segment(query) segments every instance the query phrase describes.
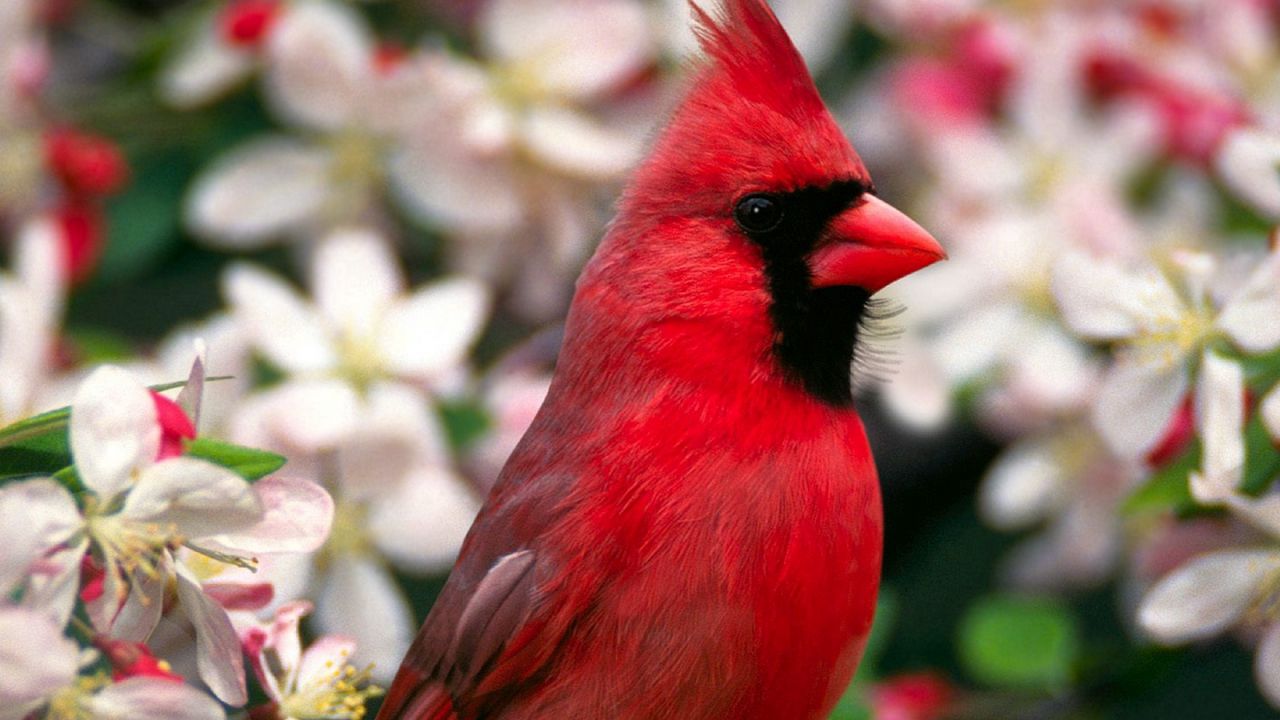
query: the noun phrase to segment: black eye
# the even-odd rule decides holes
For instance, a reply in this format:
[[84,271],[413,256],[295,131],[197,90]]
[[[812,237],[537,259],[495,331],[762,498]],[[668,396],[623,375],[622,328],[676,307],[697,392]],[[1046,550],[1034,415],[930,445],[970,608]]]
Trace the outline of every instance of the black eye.
[[734,212],[737,223],[742,229],[750,233],[766,233],[775,229],[780,225],[784,215],[782,202],[777,197],[766,194],[752,194],[739,201]]

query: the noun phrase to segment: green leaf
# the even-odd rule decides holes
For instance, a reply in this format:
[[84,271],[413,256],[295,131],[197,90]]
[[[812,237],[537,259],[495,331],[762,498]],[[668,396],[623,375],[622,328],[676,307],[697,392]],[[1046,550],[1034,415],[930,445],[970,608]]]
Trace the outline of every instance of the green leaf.
[[1056,689],[1068,684],[1080,650],[1079,629],[1075,619],[1063,604],[1054,600],[1008,596],[993,596],[976,601],[961,622],[959,649],[963,663],[971,676],[988,685],[1026,689]]
[[71,463],[69,444],[66,429],[70,414],[69,408],[61,408],[24,419],[0,429],[0,481],[32,475],[50,475]]
[[1188,513],[1198,508],[1189,492],[1189,474],[1200,465],[1201,455],[1198,443],[1150,477],[1126,499],[1122,507],[1123,513],[1132,515],[1172,510],[1180,514]]
[[847,693],[839,702],[833,710],[829,720],[873,720],[872,710],[863,697],[859,694]]
[[275,453],[241,446],[207,438],[196,438],[185,443],[184,454],[188,456],[203,459],[230,469],[251,482],[277,471],[286,464],[286,458]]
[[58,432],[62,427],[57,427],[50,431],[15,439],[11,436],[4,442],[0,442],[0,482],[33,475],[48,476],[69,465],[71,461],[70,450],[65,432]]
[[86,491],[87,489],[74,466],[67,466],[52,475],[52,477],[66,488],[70,492],[74,494],[78,494]]
[[854,683],[868,681],[875,677],[878,664],[882,654],[888,645],[898,613],[898,603],[897,596],[891,588],[882,587],[878,599],[873,624],[854,678]]
[[[70,417],[70,407],[63,407],[21,420],[0,429],[0,481],[35,475],[50,475],[70,465],[72,460],[67,429]],[[157,393],[185,386],[184,380],[149,387]],[[206,382],[228,379],[228,376],[206,378]]]
[[89,365],[103,363],[124,362],[135,356],[135,349],[127,339],[116,334],[102,330],[77,328],[68,332],[70,342],[74,349],[77,362]]
[[891,588],[882,587],[878,599],[873,624],[856,673],[852,681],[830,716],[831,720],[871,720],[871,712],[866,700],[867,685],[876,677],[878,662],[888,643],[897,615],[897,598]]
[[12,446],[66,427],[69,421],[70,407],[63,407],[23,419],[0,429],[0,448]]
[[1247,424],[1245,431],[1245,452],[1244,475],[1241,487],[1242,491],[1251,495],[1257,496],[1266,492],[1280,473],[1280,452],[1264,423],[1260,414],[1256,414]]
[[463,450],[480,438],[491,428],[492,421],[488,414],[478,405],[464,401],[444,401],[437,406],[451,445],[455,450]]

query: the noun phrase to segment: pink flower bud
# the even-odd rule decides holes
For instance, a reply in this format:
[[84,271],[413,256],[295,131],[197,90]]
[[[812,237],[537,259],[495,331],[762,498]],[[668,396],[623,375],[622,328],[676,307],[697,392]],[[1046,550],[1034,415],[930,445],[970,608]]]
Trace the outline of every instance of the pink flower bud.
[[173,400],[153,391],[151,395],[156,408],[157,418],[162,430],[160,448],[156,458],[157,461],[181,455],[183,450],[183,441],[187,439],[193,439],[196,435],[194,426],[183,410]]

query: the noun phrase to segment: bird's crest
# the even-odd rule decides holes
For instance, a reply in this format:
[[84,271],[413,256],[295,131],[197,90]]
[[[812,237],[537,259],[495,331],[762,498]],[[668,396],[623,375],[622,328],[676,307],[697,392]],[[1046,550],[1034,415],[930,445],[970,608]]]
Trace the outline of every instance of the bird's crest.
[[695,21],[694,31],[703,52],[711,62],[709,72],[721,76],[731,84],[734,90],[750,100],[767,105],[781,112],[818,112],[825,107],[813,83],[803,59],[779,21],[765,0],[722,0],[718,9],[704,9],[698,0],[689,0]]
[[620,215],[627,217],[654,212],[690,216],[726,211],[734,198],[752,189],[777,191],[805,187],[822,187],[836,181],[865,180],[865,168],[824,104],[802,58],[765,0],[722,0],[714,10],[698,5],[715,0],[691,2],[695,31],[703,52],[685,97],[654,146],[649,158],[638,170],[623,200]]

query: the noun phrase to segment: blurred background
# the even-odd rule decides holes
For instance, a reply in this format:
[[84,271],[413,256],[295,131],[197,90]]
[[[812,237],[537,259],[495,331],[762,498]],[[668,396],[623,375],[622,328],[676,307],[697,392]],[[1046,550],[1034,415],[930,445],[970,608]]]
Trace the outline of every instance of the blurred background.
[[[945,244],[952,260],[885,291],[906,307],[886,345],[897,361],[859,400],[882,475],[887,529],[884,588],[873,645],[836,718],[1267,718],[1280,706],[1280,600],[1276,510],[1268,494],[1279,468],[1280,268],[1270,231],[1280,208],[1280,2],[1264,0],[777,0],[773,4],[887,200],[906,209]],[[684,0],[5,0],[0,6],[0,238],[7,261],[0,290],[0,421],[68,403],[73,384],[96,362],[124,363],[151,383],[183,379],[200,336],[211,374],[235,377],[208,385],[200,433],[285,454],[287,470],[324,484],[337,502],[331,539],[318,553],[265,569],[280,598],[307,596],[318,603],[308,633],[349,632],[384,684],[439,589],[479,502],[545,394],[573,281],[601,233],[621,184],[679,94],[693,47]],[[23,251],[39,238],[57,249],[51,256]],[[1214,568],[1249,551],[1253,565]]]

